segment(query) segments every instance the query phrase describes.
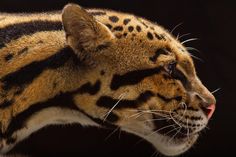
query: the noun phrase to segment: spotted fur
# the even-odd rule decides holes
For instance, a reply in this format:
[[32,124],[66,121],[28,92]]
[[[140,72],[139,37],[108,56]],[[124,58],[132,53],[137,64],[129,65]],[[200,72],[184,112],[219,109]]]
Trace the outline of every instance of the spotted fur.
[[51,124],[60,124],[77,123],[101,127],[118,127],[122,130],[135,134],[152,143],[159,152],[166,155],[178,155],[189,149],[197,139],[199,133],[207,124],[209,117],[208,108],[211,104],[215,104],[215,98],[202,84],[196,74],[193,62],[188,52],[169,32],[160,26],[142,18],[129,14],[107,10],[95,9],[84,10],[79,5],[69,4],[60,12],[33,14],[0,14],[0,139],[0,152],[5,153],[12,149],[18,142],[26,138],[31,134],[41,128]]

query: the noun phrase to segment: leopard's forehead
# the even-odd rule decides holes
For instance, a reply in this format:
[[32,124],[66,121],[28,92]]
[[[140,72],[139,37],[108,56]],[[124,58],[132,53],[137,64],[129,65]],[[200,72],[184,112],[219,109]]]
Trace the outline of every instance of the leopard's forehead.
[[163,28],[163,27],[144,18],[136,16],[132,14],[124,13],[110,10],[98,9],[89,9],[90,14],[94,16],[97,20],[107,26],[118,40],[123,40],[128,38],[132,40],[133,38],[137,37],[141,39],[142,40],[153,42],[153,43],[158,42],[158,44],[166,44],[170,45],[171,48],[175,50],[175,51],[188,56],[189,55],[184,46],[174,37],[172,35],[169,31]]

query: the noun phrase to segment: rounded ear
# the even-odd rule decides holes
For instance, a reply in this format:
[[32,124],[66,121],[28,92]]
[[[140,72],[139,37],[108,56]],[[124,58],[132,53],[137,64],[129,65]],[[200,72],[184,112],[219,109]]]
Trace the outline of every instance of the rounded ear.
[[104,25],[98,21],[91,15],[85,10],[78,5],[74,4],[69,4],[64,7],[62,14],[62,21],[66,35],[67,42],[70,47],[79,55],[84,55],[79,53],[87,53],[97,51],[110,45],[112,40],[114,37],[111,31]]

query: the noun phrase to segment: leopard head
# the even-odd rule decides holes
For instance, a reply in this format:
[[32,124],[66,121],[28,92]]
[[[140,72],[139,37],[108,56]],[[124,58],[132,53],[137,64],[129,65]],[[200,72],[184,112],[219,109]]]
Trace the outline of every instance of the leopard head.
[[130,133],[137,135],[148,141],[161,153],[169,156],[178,155],[188,150],[196,141],[200,132],[205,128],[214,111],[216,101],[214,97],[201,82],[196,73],[193,61],[189,53],[183,45],[169,33],[160,26],[142,18],[133,15],[104,10],[99,15],[94,16],[77,5],[69,4],[64,9],[62,15],[62,19],[66,35],[67,43],[84,63],[84,69],[83,77],[95,82],[98,77],[101,82],[101,89],[95,96],[91,96],[88,100],[88,95],[83,95],[75,98],[75,101],[79,102],[81,109],[88,115],[101,121],[101,123],[108,123]]

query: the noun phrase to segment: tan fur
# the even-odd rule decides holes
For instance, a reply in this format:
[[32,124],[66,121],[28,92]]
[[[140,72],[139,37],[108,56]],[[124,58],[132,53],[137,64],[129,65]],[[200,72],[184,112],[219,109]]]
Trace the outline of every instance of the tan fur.
[[[26,14],[17,15],[5,14],[0,15],[0,29],[13,24],[28,22],[32,22],[36,20],[59,21],[63,23],[65,30],[37,32],[30,35],[25,35],[6,44],[0,51],[0,104],[7,100],[14,100],[14,103],[8,107],[0,110],[1,132],[5,133],[12,119],[21,113],[28,110],[32,105],[45,102],[58,95],[75,90],[87,83],[94,85],[98,80],[102,83],[99,90],[96,94],[82,93],[76,93],[72,95],[72,100],[79,109],[94,118],[106,121],[104,118],[113,106],[107,108],[96,105],[97,101],[103,96],[108,96],[114,99],[136,100],[141,94],[147,91],[160,94],[168,99],[181,96],[181,101],[176,100],[166,101],[157,96],[152,97],[135,109],[126,108],[118,109],[115,108],[112,112],[118,116],[119,120],[113,124],[120,126],[123,130],[131,132],[140,136],[151,142],[162,153],[168,155],[174,155],[179,154],[187,150],[196,141],[195,134],[204,128],[207,123],[207,118],[200,109],[203,102],[214,104],[215,100],[213,96],[202,84],[196,75],[193,62],[189,54],[181,43],[173,37],[169,32],[160,26],[145,19],[128,14],[107,10],[92,9],[85,11],[80,6],[70,4],[65,7],[62,14],[58,13]],[[168,153],[167,148],[161,147],[160,143],[153,141],[159,134],[152,138],[144,136],[151,133],[155,127],[153,123],[149,123],[147,128],[144,124],[140,124],[140,120],[151,119],[151,114],[144,114],[136,119],[130,118],[140,110],[162,110],[166,112],[174,111],[180,107],[181,102],[187,103],[191,107],[200,111],[196,113],[190,110],[185,114],[190,117],[195,114],[202,117],[203,121],[200,127],[195,129],[193,139],[188,141],[191,145],[175,148]],[[73,59],[69,59],[64,65],[54,69],[44,69],[31,83],[26,85],[23,91],[18,95],[15,94],[19,87],[13,87],[9,91],[5,91],[2,87],[5,83],[2,79],[12,73],[16,72],[25,66],[33,62],[42,61],[54,55],[60,50],[68,46],[72,48],[77,57],[83,61],[83,65],[76,67],[74,64]],[[114,75],[123,75],[131,71],[157,68],[158,67],[163,69],[158,74],[146,77],[138,83],[121,87],[115,90],[111,89],[111,81]],[[14,133],[13,136],[22,139],[34,131],[26,128],[32,126],[32,130],[36,130],[35,122],[42,127],[46,124],[49,124],[49,120],[40,118],[40,114],[48,114],[46,109],[25,121],[26,127],[20,131]],[[167,79],[163,76],[167,75],[171,77],[165,69],[174,61],[177,62],[177,67],[186,77],[189,83],[186,88],[178,79]],[[160,48],[168,51],[168,55],[160,55],[154,63],[150,60]],[[86,12],[101,12],[105,14],[92,16]],[[61,110],[55,108],[55,117],[62,115]],[[14,56],[12,59],[6,61],[5,57],[10,53]],[[6,139],[3,138],[2,147],[6,147]],[[22,54],[18,53],[27,47],[27,52]],[[70,115],[70,113],[65,112],[65,117]],[[119,19],[110,20],[114,16]],[[125,25],[125,19],[130,19]],[[101,71],[106,72],[101,76]],[[0,138],[0,150],[1,148],[1,136]],[[52,122],[56,123],[52,117]]]

